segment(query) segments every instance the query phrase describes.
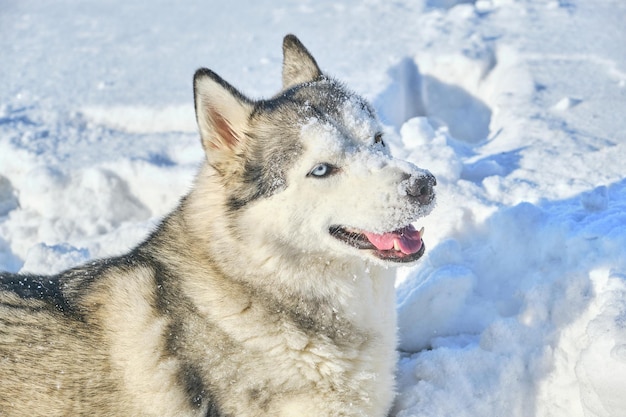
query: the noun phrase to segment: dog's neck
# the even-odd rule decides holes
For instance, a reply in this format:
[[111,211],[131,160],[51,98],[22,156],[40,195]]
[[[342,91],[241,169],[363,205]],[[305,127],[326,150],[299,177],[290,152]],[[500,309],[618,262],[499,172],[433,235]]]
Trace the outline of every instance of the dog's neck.
[[[336,310],[365,325],[369,322],[372,314],[393,315],[393,311],[382,311],[394,302],[388,302],[394,298],[394,270],[390,269],[353,257],[343,257],[331,258],[324,254],[306,253],[290,253],[284,250],[267,251],[276,255],[271,258],[259,258],[253,249],[246,254],[240,254],[228,247],[222,248],[221,252],[212,247],[213,239],[194,228],[187,209],[183,209],[166,218],[155,239],[169,239],[170,235],[186,241],[169,242],[172,253],[157,254],[166,262],[178,262],[175,266],[180,273],[180,278],[210,276],[223,281],[194,279],[193,282],[180,283],[180,288],[187,288],[196,305],[202,310],[202,304],[219,301],[220,288],[226,281],[229,288],[238,288],[242,301],[250,296],[267,299],[267,294],[272,294],[277,286],[282,287],[282,295],[301,304],[317,305],[323,300],[326,305],[336,306]],[[170,233],[169,230],[184,228],[184,233]],[[192,204],[187,197],[180,204]],[[199,213],[191,211],[193,216]],[[210,211],[204,214],[210,216]]]

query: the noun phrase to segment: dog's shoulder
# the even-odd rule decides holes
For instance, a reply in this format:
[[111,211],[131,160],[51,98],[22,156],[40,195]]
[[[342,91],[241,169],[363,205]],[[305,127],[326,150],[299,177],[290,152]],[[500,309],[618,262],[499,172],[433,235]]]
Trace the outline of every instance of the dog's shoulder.
[[22,274],[16,274],[5,272],[0,272],[0,304],[17,308],[27,308],[32,310],[51,309],[69,316],[80,316],[82,309],[79,304],[84,295],[89,293],[94,285],[106,281],[108,273],[113,270],[128,269],[140,262],[135,254],[131,253],[123,256],[92,261],[83,265],[75,267],[54,275],[40,275],[28,273]]
[[64,295],[60,283],[59,276],[45,276],[29,274],[13,274],[2,272],[0,275],[0,301],[6,304],[13,299],[13,306],[38,306],[43,306],[47,304],[54,305],[60,312],[68,312],[71,310],[69,302]]

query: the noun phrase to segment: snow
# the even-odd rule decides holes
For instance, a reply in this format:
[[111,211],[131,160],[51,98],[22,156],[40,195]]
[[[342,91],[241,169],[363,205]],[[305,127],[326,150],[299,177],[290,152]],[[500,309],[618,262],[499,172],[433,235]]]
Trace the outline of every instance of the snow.
[[194,120],[191,81],[194,69],[206,65],[252,97],[271,96],[280,88],[281,40],[285,33],[296,33],[325,70],[371,100],[385,125],[385,140],[396,154],[437,175],[438,207],[419,224],[425,226],[426,256],[417,267],[400,269],[397,280],[401,360],[398,367],[398,395],[393,416],[571,416],[626,416],[626,205],[626,30],[626,3],[620,0],[421,0],[402,2],[355,1],[249,2],[235,0],[218,7],[202,2],[69,1],[45,2],[22,0],[0,5],[0,269],[51,273],[90,259],[122,253],[140,241],[188,189],[202,155]]

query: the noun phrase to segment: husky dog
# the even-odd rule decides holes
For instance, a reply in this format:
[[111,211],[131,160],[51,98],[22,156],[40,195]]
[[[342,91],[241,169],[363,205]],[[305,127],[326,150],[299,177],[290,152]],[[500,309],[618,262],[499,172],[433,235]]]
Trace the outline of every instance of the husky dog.
[[194,78],[195,110],[206,158],[189,193],[145,241],[125,256],[95,261],[53,276],[0,274],[0,416],[208,416],[215,417],[280,416],[386,416],[394,395],[395,336],[394,277],[388,267],[416,261],[425,252],[420,232],[411,223],[429,212],[433,204],[435,179],[429,172],[391,157],[372,107],[363,99],[320,71],[316,61],[293,34],[284,38],[283,90],[272,99],[252,101],[207,68],[198,70]]

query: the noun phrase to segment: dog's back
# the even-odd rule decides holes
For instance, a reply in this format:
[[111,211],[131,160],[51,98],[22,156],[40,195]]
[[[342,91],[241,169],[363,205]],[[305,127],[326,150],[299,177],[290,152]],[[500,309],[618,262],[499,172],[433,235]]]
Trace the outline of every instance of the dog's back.
[[[107,348],[103,334],[84,307],[71,298],[71,294],[64,294],[61,287],[62,276],[48,277],[0,273],[0,367],[2,375],[0,379],[0,415],[15,416],[60,415],[83,415],[100,410],[105,411],[116,404],[114,394],[116,390],[107,355]],[[96,279],[97,271],[93,270],[89,273]],[[77,273],[66,272],[65,278]]]
[[[178,326],[180,322],[197,318],[178,313],[184,309],[179,305],[168,307],[166,303],[189,304],[189,300],[176,293],[177,284],[168,281],[165,264],[156,261],[154,254],[159,253],[166,257],[176,257],[181,244],[164,224],[144,243],[127,255],[93,262],[54,276],[19,275],[0,273],[0,359],[2,374],[0,381],[0,416],[184,416],[203,415],[211,406],[207,398],[199,399],[195,389],[202,390],[202,384],[196,375],[189,375],[185,360],[178,357],[174,340],[188,337]],[[159,234],[169,235],[171,239],[168,247],[160,246]],[[190,273],[181,269],[179,275]],[[184,257],[177,258],[184,263]]]

